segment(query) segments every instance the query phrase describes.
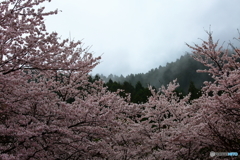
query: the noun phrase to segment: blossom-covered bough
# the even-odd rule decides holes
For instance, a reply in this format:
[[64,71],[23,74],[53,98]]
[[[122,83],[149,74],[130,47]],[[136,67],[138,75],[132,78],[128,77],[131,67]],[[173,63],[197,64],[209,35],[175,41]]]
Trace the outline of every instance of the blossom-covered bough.
[[[206,72],[210,74],[214,80],[214,82],[205,82],[205,86],[202,88],[203,96],[196,100],[194,105],[199,107],[198,114],[194,118],[200,122],[194,121],[193,120],[192,129],[196,132],[198,136],[198,140],[204,145],[211,149],[216,151],[229,152],[233,151],[240,152],[240,139],[238,135],[240,134],[240,50],[234,47],[230,44],[234,49],[232,54],[229,50],[223,50],[222,46],[218,47],[218,42],[214,43],[212,36],[212,32],[207,32],[209,36],[208,41],[203,41],[202,46],[195,45],[195,47],[187,45],[193,49],[193,57],[198,61],[202,63],[210,69],[198,72]],[[196,125],[193,124],[197,122]]]
[[179,86],[175,80],[166,87],[163,87],[156,91],[149,87],[152,95],[145,104],[136,104],[130,103],[129,98],[124,99],[119,96],[119,92],[111,93],[103,85],[102,80],[89,81],[89,73],[98,64],[101,57],[94,58],[87,48],[83,49],[80,41],[75,42],[67,39],[61,40],[56,32],[51,33],[47,32],[44,22],[44,17],[58,13],[57,11],[49,12],[44,12],[44,8],[38,6],[48,0],[5,0],[0,2],[0,141],[0,159],[127,159],[208,159],[210,151],[221,152],[240,152],[240,141],[239,137],[240,131],[240,66],[239,61],[240,51],[236,47],[234,53],[230,54],[221,48],[217,49],[217,43],[213,43],[211,31],[209,35],[209,41],[203,41],[203,45],[188,46],[193,49],[193,57],[208,67],[208,70],[204,70],[212,75],[214,82],[206,82],[200,98],[190,101],[190,94],[183,98],[179,98],[174,91]]
[[99,158],[110,157],[116,155],[113,150],[115,133],[124,132],[122,117],[125,113],[127,102],[115,93],[111,93],[104,88],[102,81],[88,82],[88,73],[99,63],[100,57],[93,58],[91,54],[86,49],[82,49],[80,41],[76,42],[60,39],[57,33],[48,33],[45,28],[44,17],[57,13],[57,11],[44,13],[44,9],[37,6],[46,0],[7,0],[0,3],[1,12],[0,17],[0,107],[0,159],[85,159],[97,157]]

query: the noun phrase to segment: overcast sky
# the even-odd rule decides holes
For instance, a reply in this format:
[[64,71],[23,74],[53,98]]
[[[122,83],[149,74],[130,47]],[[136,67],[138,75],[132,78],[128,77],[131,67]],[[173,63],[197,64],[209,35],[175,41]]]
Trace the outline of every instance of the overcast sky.
[[71,38],[77,40],[83,40],[84,46],[92,46],[90,50],[96,57],[102,55],[101,63],[93,70],[93,76],[97,73],[106,75],[113,74],[125,76],[132,73],[145,73],[154,68],[161,66],[165,66],[167,62],[171,62],[190,51],[184,42],[191,44],[201,42],[198,38],[206,40],[207,36],[204,30],[209,30],[210,25],[213,32],[213,37],[215,40],[220,39],[220,42],[226,41],[226,45],[230,41],[237,45],[237,41],[232,39],[239,36],[237,29],[240,29],[240,24],[239,20],[240,12],[240,0],[54,0],[46,5],[47,9],[58,9],[62,11],[58,14],[47,18],[46,23],[48,31],[56,31],[64,38]]

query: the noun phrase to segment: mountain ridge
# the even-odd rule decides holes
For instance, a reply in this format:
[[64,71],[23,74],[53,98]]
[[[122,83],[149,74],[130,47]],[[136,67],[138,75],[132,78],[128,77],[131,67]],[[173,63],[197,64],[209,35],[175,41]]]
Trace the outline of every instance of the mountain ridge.
[[200,88],[203,86],[203,82],[206,81],[212,81],[212,80],[211,76],[206,73],[197,73],[197,70],[202,69],[200,70],[207,69],[204,65],[197,61],[192,58],[190,54],[185,54],[175,61],[176,62],[167,63],[166,66],[161,66],[161,65],[157,68],[152,69],[145,73],[131,74],[124,77],[125,76],[118,76],[111,74],[106,77],[106,76],[97,74],[103,81],[108,82],[111,78],[111,80],[122,84],[126,81],[130,83],[134,86],[140,81],[143,87],[148,87],[148,85],[154,86],[155,88],[159,88],[163,85],[166,86],[169,82],[175,80],[173,79],[177,79],[177,81],[180,85],[179,90],[187,94],[190,83],[193,82],[196,87],[196,88]]

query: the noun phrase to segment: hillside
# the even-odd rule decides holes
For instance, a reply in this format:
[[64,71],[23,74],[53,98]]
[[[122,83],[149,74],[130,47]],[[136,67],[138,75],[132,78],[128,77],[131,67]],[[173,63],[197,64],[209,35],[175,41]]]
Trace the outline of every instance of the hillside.
[[107,83],[110,79],[114,81],[121,83],[125,83],[123,82],[126,81],[130,83],[134,86],[139,82],[137,81],[141,82],[141,83],[143,87],[148,87],[146,86],[151,85],[157,88],[161,87],[162,85],[166,85],[171,81],[177,78],[178,82],[181,86],[177,89],[181,91],[182,91],[187,94],[190,83],[191,82],[193,82],[197,89],[202,87],[204,81],[208,81],[212,79],[211,78],[208,74],[204,73],[197,73],[196,70],[201,69],[205,69],[207,68],[200,63],[196,61],[189,54],[185,54],[187,55],[182,56],[174,62],[168,63],[164,67],[162,66],[157,67],[159,68],[151,69],[149,72],[145,73],[132,74],[128,75],[125,77],[121,75],[121,76],[112,75],[112,74],[107,77],[103,75],[97,75],[103,80]]

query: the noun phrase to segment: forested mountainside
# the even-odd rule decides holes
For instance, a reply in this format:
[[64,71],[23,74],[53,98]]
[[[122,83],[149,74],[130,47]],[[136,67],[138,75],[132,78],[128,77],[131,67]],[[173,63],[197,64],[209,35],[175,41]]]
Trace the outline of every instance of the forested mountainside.
[[139,82],[141,83],[143,87],[147,87],[149,85],[153,86],[156,88],[158,88],[164,85],[166,86],[169,82],[177,78],[177,82],[181,85],[180,86],[177,90],[181,91],[186,94],[188,91],[191,82],[199,89],[203,86],[203,82],[206,81],[212,80],[211,76],[206,73],[197,73],[196,71],[199,69],[206,69],[206,67],[202,64],[193,59],[190,54],[184,54],[186,55],[182,56],[174,62],[168,63],[164,67],[162,66],[157,67],[159,68],[151,69],[148,73],[131,74],[125,77],[121,75],[122,76],[118,76],[111,74],[109,76],[99,75],[99,76],[103,81],[108,82],[109,82],[110,78],[112,81],[118,82],[122,84],[126,81],[127,82],[134,86]]

